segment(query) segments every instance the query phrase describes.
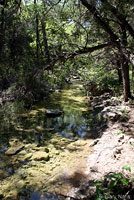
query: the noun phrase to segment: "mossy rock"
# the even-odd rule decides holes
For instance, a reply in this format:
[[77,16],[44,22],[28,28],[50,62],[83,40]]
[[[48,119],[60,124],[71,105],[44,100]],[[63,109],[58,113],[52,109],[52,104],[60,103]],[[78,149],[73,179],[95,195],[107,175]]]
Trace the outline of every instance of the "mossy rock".
[[40,161],[44,160],[45,161],[49,161],[50,158],[48,153],[44,152],[42,152],[38,151],[40,152],[35,152],[31,159],[33,160]]

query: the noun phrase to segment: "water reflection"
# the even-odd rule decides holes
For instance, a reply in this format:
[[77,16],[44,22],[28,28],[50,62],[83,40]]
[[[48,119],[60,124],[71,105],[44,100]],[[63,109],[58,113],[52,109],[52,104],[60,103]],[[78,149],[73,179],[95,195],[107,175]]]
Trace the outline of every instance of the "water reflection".
[[[65,139],[56,135],[55,132],[67,138],[72,139],[76,137],[85,137],[91,125],[91,121],[90,114],[86,105],[82,89],[78,89],[79,85],[74,83],[73,85],[68,86],[61,91],[61,93],[53,93],[46,101],[40,102],[40,104],[34,106],[32,110],[26,112],[18,109],[20,106],[13,104],[3,108],[3,120],[1,117],[0,125],[3,125],[1,129],[1,147],[0,154],[2,154],[0,158],[0,170],[3,169],[7,171],[4,177],[2,173],[2,179],[6,178],[9,176],[13,177],[11,181],[14,179],[15,181],[11,183],[10,180],[8,180],[11,186],[18,185],[18,179],[27,185],[31,185],[35,186],[34,184],[38,183],[33,181],[38,177],[39,183],[39,187],[40,189],[40,183],[47,185],[46,180],[50,179],[49,174],[53,175],[58,174],[62,173],[63,168],[68,169],[68,162],[67,167],[62,164],[69,160],[69,165],[73,164],[75,156],[73,157],[72,151],[77,150],[76,144],[71,146],[72,142],[76,142],[71,140]],[[62,196],[60,197],[54,194],[45,194],[39,193],[35,191],[31,193],[34,189],[32,186],[31,190],[26,191],[28,194],[28,198],[24,188],[24,192],[20,199],[39,200],[49,199],[53,200],[63,199]],[[16,141],[23,142],[25,149],[18,154],[13,157],[16,158],[12,160],[12,157],[6,156],[6,158],[4,152],[11,147],[11,150],[15,148]],[[46,163],[42,161],[33,161],[32,157],[36,151],[40,151],[44,153],[44,144],[46,145],[45,152],[50,154],[50,162]],[[60,110],[64,112],[61,116],[52,118],[46,117],[45,113],[45,109]],[[16,170],[20,170],[24,168],[24,172],[20,173]],[[62,147],[67,148],[63,151]],[[75,161],[77,164],[77,157]],[[13,189],[9,188],[8,191]],[[20,187],[20,191],[23,191]]]
[[33,192],[31,195],[30,200],[50,200],[48,199],[53,200],[61,200],[61,197],[55,194],[49,194],[51,193],[43,194],[37,192]]
[[80,137],[84,137],[86,134],[89,127],[88,119],[86,119],[82,116],[82,112],[71,113],[67,113],[65,112],[62,116],[54,118],[47,118],[46,120],[46,124],[45,124],[47,128],[54,128],[55,131],[65,137],[70,138],[77,136]]
[[[87,132],[87,130],[89,130],[91,123],[89,122],[91,122],[88,112],[89,114],[88,109],[85,103],[84,95],[83,93],[82,86],[76,83],[71,84],[73,85],[68,85],[59,93],[56,92],[51,95],[48,99],[43,102],[40,103],[42,104],[37,105],[36,110],[32,113],[35,113],[35,117],[31,115],[30,119],[26,119],[25,121],[21,121],[23,122],[23,126],[32,129],[36,129],[37,126],[40,126],[43,130],[53,129],[55,133],[58,133],[64,137],[72,139],[72,138],[77,137],[85,137]],[[62,115],[61,116],[53,117],[46,117],[44,113],[38,112],[37,111],[43,109],[41,108],[63,111]],[[44,134],[40,132],[40,139],[44,138]],[[80,88],[79,90],[77,89]]]
[[46,101],[46,103],[44,103],[47,107],[48,108],[58,109],[63,111],[63,113],[61,116],[53,118],[46,118],[45,121],[44,126],[48,128],[54,128],[55,132],[56,132],[63,136],[67,138],[79,137],[83,137],[86,136],[87,131],[90,127],[91,123],[90,122],[89,115],[86,115],[86,114],[88,110],[87,106],[86,106],[83,92],[82,85],[76,84],[78,83],[73,83],[72,85],[68,85],[63,89],[61,93],[52,94],[51,99],[49,99],[49,106]]
[[[8,142],[7,138],[10,138],[14,136],[18,136],[24,140],[36,142],[38,143],[39,140],[43,140],[47,136],[47,132],[50,132],[50,129],[52,129],[54,133],[58,133],[64,137],[71,139],[75,137],[85,137],[87,132],[90,128],[92,120],[89,115],[88,107],[86,106],[82,87],[79,83],[74,83],[66,86],[61,92],[56,92],[49,96],[47,100],[41,102],[33,107],[33,110],[23,113],[22,106],[18,105],[17,103],[12,105],[8,105],[4,108],[7,112],[5,113],[5,117],[2,118],[10,122],[6,123],[1,121],[4,127],[1,131],[2,139],[4,143]],[[52,118],[45,116],[45,109],[60,110],[64,112],[61,116]],[[6,124],[8,125],[8,129],[6,128]],[[23,114],[21,116],[19,112]],[[19,111],[19,106],[21,108]]]

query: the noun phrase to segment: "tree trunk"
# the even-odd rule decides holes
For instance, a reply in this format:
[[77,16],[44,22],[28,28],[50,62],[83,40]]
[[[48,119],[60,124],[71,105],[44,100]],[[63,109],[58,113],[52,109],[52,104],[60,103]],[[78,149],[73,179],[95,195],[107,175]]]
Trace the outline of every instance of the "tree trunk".
[[125,54],[127,45],[127,37],[126,30],[130,30],[129,31],[132,36],[134,36],[134,32],[133,30],[128,23],[127,24],[124,22],[127,22],[125,17],[124,15],[122,19],[122,16],[120,15],[119,14],[117,9],[115,13],[115,8],[114,10],[111,6],[109,10],[115,15],[118,20],[120,25],[121,31],[120,36],[121,34],[121,40],[120,42],[119,37],[115,31],[110,27],[108,22],[106,20],[101,14],[95,7],[95,6],[90,3],[86,0],[80,0],[83,5],[91,12],[94,17],[94,18],[98,24],[102,27],[105,32],[107,32],[110,37],[111,40],[115,46],[119,49],[122,60],[121,66],[122,64],[121,70],[122,68],[122,73],[124,92],[124,100],[127,101],[129,97],[131,97],[130,87],[129,74],[129,68],[128,61]]
[[[38,65],[39,59],[39,26],[38,28],[39,24],[39,18],[37,8],[35,8],[35,15],[36,29],[36,60]],[[37,0],[34,0],[35,7],[37,2],[39,0],[35,1]]]
[[43,18],[41,21],[42,30],[43,38],[44,45],[45,53],[47,60],[48,63],[47,64],[50,62],[50,55],[48,47],[48,43],[47,39],[46,28],[45,20]]
[[[121,62],[122,68],[121,68],[122,70],[123,84],[124,94],[124,100],[125,102],[128,101],[128,98],[131,98],[130,84],[129,71],[129,66],[128,61],[124,55],[122,53],[121,58],[122,58],[121,60],[122,64]],[[121,31],[122,41],[121,40],[122,49],[126,49],[127,45],[127,36],[126,29],[124,24],[121,24],[120,27],[121,27]]]
[[117,70],[118,74],[119,86],[121,84],[123,80],[122,79],[122,74],[121,63],[118,57],[117,62]]
[[4,0],[3,3],[3,5],[1,6],[3,6],[1,10],[1,16],[0,31],[0,57],[2,55],[3,45],[4,45],[5,31],[5,14],[6,0]]
[[128,101],[128,98],[131,98],[130,86],[129,75],[129,66],[128,62],[124,56],[122,56],[122,60],[120,61],[122,61],[121,65],[122,71],[123,84],[124,94],[124,100],[125,102]]

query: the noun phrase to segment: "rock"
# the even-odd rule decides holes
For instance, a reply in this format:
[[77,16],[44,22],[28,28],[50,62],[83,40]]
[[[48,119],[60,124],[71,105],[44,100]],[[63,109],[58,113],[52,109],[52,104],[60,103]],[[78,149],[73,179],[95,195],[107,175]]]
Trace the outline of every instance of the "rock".
[[0,191],[0,199],[4,199],[2,198],[4,197],[2,193]]
[[44,152],[35,152],[31,159],[33,160],[40,161],[44,160],[45,161],[49,161],[50,158],[48,153]]
[[44,151],[47,153],[49,153],[49,149],[45,147]]
[[107,106],[109,107],[105,107],[98,115],[98,116],[100,120],[105,119],[106,120],[117,121],[122,115],[122,113],[117,107],[113,106]]
[[123,150],[123,147],[122,146],[118,146],[117,148],[116,146],[116,152],[119,153]]
[[42,126],[37,126],[35,129],[40,132],[44,131],[44,128],[40,127]]
[[122,135],[118,135],[118,142],[122,142],[124,139],[124,134],[120,134]]
[[60,89],[56,89],[56,90],[54,91],[58,93],[62,91]]
[[29,153],[25,156],[25,160],[29,160],[32,156],[33,154],[32,153]]
[[116,147],[113,151],[113,156],[117,159],[119,159],[119,154],[120,156],[122,149],[123,151],[123,147],[121,146]]
[[78,146],[84,146],[88,143],[84,140],[78,140],[74,142],[73,141],[73,145]]
[[72,144],[67,145],[66,149],[67,147],[67,150],[71,151],[75,151],[79,149],[80,148],[75,145],[71,143]]
[[98,171],[98,167],[96,166],[92,166],[90,169],[91,172],[97,172]]
[[18,193],[17,189],[13,189],[15,190],[10,191],[6,197],[6,200],[17,200]]
[[46,115],[49,117],[55,117],[60,116],[63,112],[64,111],[56,110],[46,110]]
[[134,145],[134,138],[130,138],[129,141],[130,144],[133,145]]
[[12,146],[8,148],[8,150],[4,153],[9,156],[15,155],[21,151],[23,150],[24,146],[24,144],[17,144],[14,146]]
[[54,128],[45,128],[44,131],[46,132],[50,132],[54,131]]
[[52,138],[51,141],[51,143],[55,145],[58,144],[58,139],[56,138]]
[[70,138],[74,136],[73,132],[69,132],[71,133],[68,133],[68,137]]
[[0,169],[0,180],[7,178],[9,175],[7,171],[2,169]]
[[120,134],[122,135],[118,135],[118,140],[123,140],[124,138],[124,134]]
[[95,145],[99,142],[99,139],[98,139],[94,140],[94,141],[90,143],[89,147],[91,147]]

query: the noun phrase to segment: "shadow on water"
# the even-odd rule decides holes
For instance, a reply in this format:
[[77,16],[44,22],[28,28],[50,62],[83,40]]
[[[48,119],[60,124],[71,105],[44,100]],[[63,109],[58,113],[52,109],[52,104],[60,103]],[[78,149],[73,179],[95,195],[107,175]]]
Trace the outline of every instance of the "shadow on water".
[[92,189],[94,185],[94,180],[88,180],[86,175],[82,173],[80,172],[82,171],[76,171],[72,176],[68,177],[63,176],[59,177],[57,177],[59,178],[52,183],[55,184],[58,182],[60,182],[61,179],[63,179],[65,180],[65,184],[70,184],[74,189],[75,187],[75,192],[70,192],[65,195],[56,193],[57,194],[49,193],[43,193],[36,191],[32,192],[30,196],[30,200],[49,200],[47,199],[54,200],[78,200],[83,199],[88,200],[86,199],[90,199],[94,200],[92,198],[94,195],[94,191]]
[[30,197],[30,200],[47,200],[45,199],[50,200],[48,199],[53,200],[62,200],[63,198],[64,197],[54,194],[49,194],[51,193],[45,194],[40,193],[36,192],[33,192]]

